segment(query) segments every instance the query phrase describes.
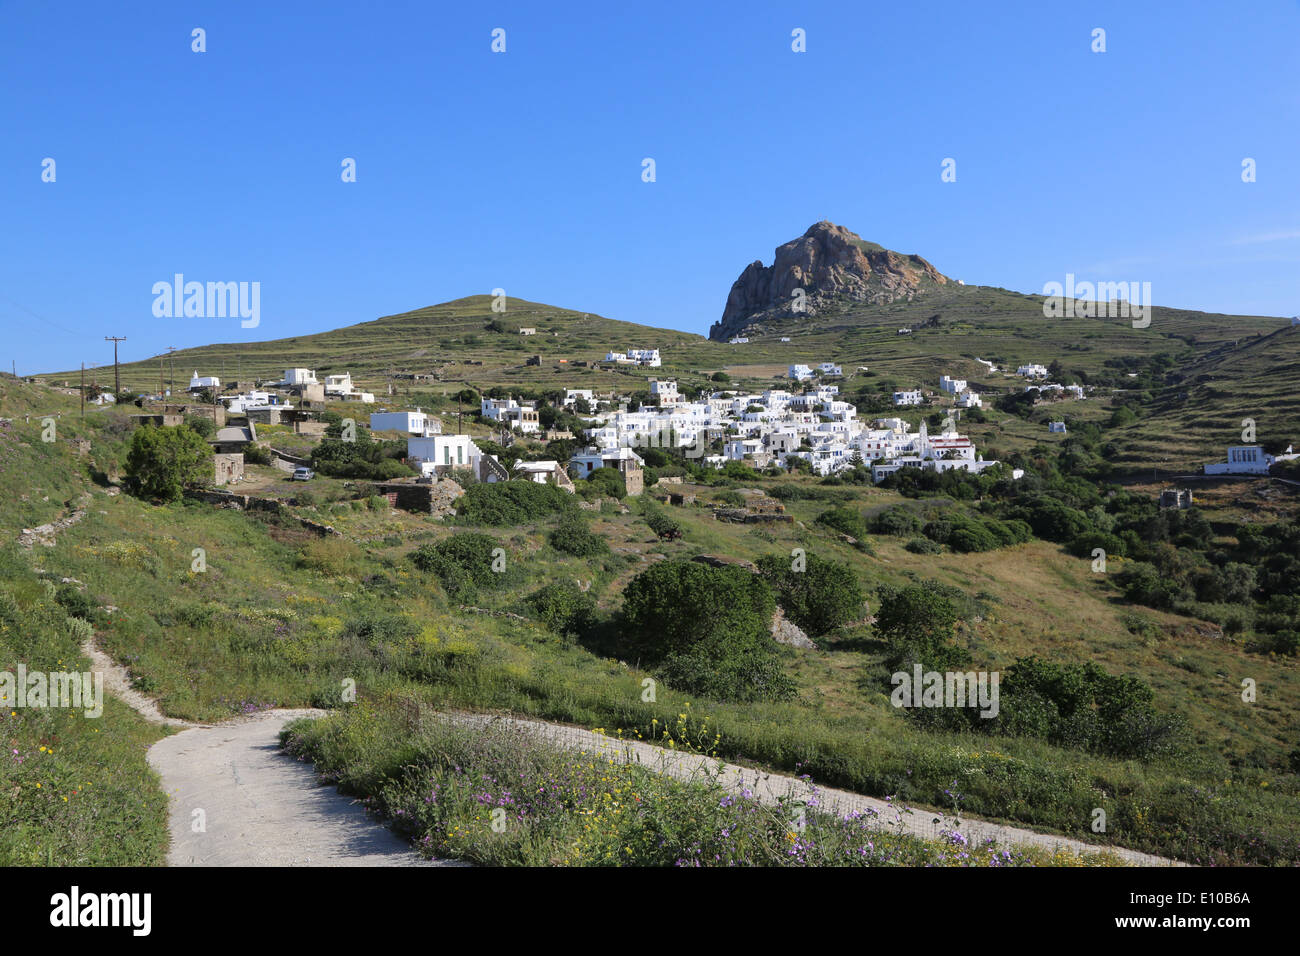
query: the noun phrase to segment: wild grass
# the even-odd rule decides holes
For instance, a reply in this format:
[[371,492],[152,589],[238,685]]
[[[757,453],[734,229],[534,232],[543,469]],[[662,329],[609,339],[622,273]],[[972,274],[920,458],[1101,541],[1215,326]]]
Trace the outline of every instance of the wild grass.
[[[501,866],[978,866],[1095,865],[1115,859],[970,844],[956,818],[950,819],[937,840],[922,839],[902,831],[904,807],[892,819],[873,810],[838,814],[819,809],[816,786],[805,796],[790,794],[773,803],[760,802],[747,787],[737,793],[724,786],[719,771],[705,769],[685,780],[619,757],[616,752],[563,749],[520,728],[501,724],[467,727],[442,719],[414,721],[402,707],[363,705],[319,721],[297,722],[281,734],[288,751],[314,763],[324,779],[361,798],[371,813],[389,823],[428,856]],[[697,746],[683,739],[681,752],[708,754],[708,734]]]

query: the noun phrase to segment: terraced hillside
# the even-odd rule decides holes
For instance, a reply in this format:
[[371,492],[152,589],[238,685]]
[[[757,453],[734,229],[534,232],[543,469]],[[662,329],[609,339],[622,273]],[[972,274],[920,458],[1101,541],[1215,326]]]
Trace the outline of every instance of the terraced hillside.
[[[588,313],[517,299],[507,300],[505,313],[493,311],[491,296],[473,296],[322,333],[255,343],[214,344],[121,366],[124,388],[154,391],[173,368],[181,388],[193,369],[228,380],[277,379],[287,365],[312,367],[320,374],[349,370],[358,384],[395,404],[434,404],[464,387],[587,388],[625,392],[645,389],[649,377],[674,377],[682,386],[713,387],[709,376],[724,369],[738,386],[764,388],[784,380],[789,363],[835,361],[845,369],[842,391],[851,392],[865,384],[935,388],[942,373],[965,378],[988,398],[1023,388],[1023,381],[1006,372],[1021,364],[1058,362],[1063,374],[1083,382],[1111,382],[1071,411],[1078,421],[1109,417],[1117,403],[1138,407],[1140,422],[1114,433],[1116,467],[1138,473],[1154,468],[1176,474],[1220,457],[1224,446],[1238,440],[1241,417],[1255,417],[1261,424],[1260,440],[1285,435],[1286,423],[1299,421],[1294,385],[1299,332],[1277,317],[1219,315],[1155,307],[1148,328],[1135,329],[1127,317],[1044,318],[1041,298],[998,288],[949,284],[913,299],[877,305],[844,302],[841,311],[823,309],[814,321],[792,319],[745,344],[718,343],[690,333],[636,325]],[[663,368],[595,367],[607,352],[631,347],[660,348]],[[1027,430],[1013,425],[1004,444],[1021,449],[1040,439],[1050,412],[1041,413]],[[1128,385],[1125,370],[1158,358],[1166,359],[1161,373]],[[45,375],[45,381],[77,383],[79,371]],[[87,380],[111,383],[112,368],[92,369]],[[402,374],[432,374],[435,380],[415,386]],[[535,336],[518,335],[519,327],[536,328]]]

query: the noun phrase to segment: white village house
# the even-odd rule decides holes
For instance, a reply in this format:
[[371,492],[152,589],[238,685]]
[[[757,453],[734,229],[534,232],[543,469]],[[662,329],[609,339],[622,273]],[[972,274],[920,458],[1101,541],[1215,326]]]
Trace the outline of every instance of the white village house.
[[1227,461],[1219,463],[1207,463],[1204,467],[1204,474],[1267,474],[1276,459],[1257,445],[1232,446],[1227,449]]
[[414,411],[386,412],[370,413],[370,431],[396,431],[416,435],[424,435],[441,433],[441,420],[418,409]]
[[469,468],[481,481],[491,482],[508,480],[509,474],[494,456],[484,454],[468,435],[430,435],[407,438],[407,462],[424,476],[440,475],[452,470]]

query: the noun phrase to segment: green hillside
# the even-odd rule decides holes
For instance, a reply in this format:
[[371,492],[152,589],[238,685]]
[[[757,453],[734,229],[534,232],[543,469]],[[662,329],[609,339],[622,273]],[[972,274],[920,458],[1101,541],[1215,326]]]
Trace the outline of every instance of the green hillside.
[[[1221,456],[1224,446],[1238,440],[1243,416],[1260,422],[1260,439],[1298,440],[1285,429],[1300,419],[1300,399],[1293,385],[1300,354],[1300,330],[1275,317],[1222,315],[1155,307],[1149,328],[1135,329],[1128,318],[1044,318],[1041,298],[990,287],[951,285],[916,298],[881,306],[854,305],[807,320],[791,320],[746,344],[717,343],[695,334],[639,325],[519,299],[508,299],[505,312],[493,312],[491,296],[473,296],[322,333],[254,343],[213,344],[121,366],[123,388],[152,392],[173,369],[181,389],[193,370],[228,381],[278,378],[287,366],[313,367],[319,375],[347,370],[382,403],[393,389],[391,404],[432,404],[465,386],[534,389],[581,387],[628,392],[643,388],[650,377],[674,377],[684,386],[708,386],[710,374],[724,369],[740,387],[764,388],[784,380],[787,364],[832,361],[844,366],[843,392],[850,394],[864,385],[935,388],[942,373],[966,378],[989,399],[1023,389],[1024,382],[1005,371],[1026,363],[1058,364],[1069,380],[1101,384],[1088,401],[1038,409],[1024,421],[1006,420],[996,429],[970,428],[976,439],[996,439],[1008,449],[1024,449],[1045,438],[1045,421],[1056,416],[1075,422],[1108,420],[1118,405],[1129,405],[1138,420],[1109,434],[1116,447],[1113,463],[1122,472],[1180,474]],[[592,367],[609,353],[631,347],[661,349],[661,369]],[[112,368],[102,366],[87,377],[102,386],[112,382]],[[55,372],[42,378],[75,385],[80,372]],[[402,374],[435,374],[437,381],[416,386]],[[1144,365],[1159,357],[1164,363],[1148,375]],[[535,336],[518,335],[519,327],[536,328]],[[976,358],[998,365],[993,373]]]

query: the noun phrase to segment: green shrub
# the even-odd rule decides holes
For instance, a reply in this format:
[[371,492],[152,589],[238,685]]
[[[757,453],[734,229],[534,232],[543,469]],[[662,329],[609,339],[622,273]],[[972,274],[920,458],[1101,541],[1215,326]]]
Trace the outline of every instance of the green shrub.
[[711,568],[695,562],[672,560],[659,562],[633,579],[625,589],[620,636],[624,653],[648,661],[656,674],[676,688],[720,700],[750,701],[791,699],[795,692],[794,683],[782,669],[777,648],[768,631],[775,606],[773,594],[761,578],[740,567]]
[[991,720],[972,720],[972,725],[991,732],[1042,738],[1056,744],[1120,757],[1145,758],[1158,754],[1176,752],[1181,746],[1182,722],[1180,718],[1157,714],[1153,706],[1154,692],[1148,683],[1132,675],[1111,675],[1095,663],[1058,663],[1032,656],[1019,659],[1002,674],[999,715]]
[[501,545],[490,536],[472,532],[462,532],[436,544],[423,545],[412,553],[411,559],[418,569],[436,574],[450,598],[465,602],[472,601],[477,588],[495,586],[500,580],[500,573],[493,571],[495,559],[493,553]]
[[837,506],[823,512],[815,519],[815,523],[847,535],[860,541],[866,538],[867,532],[866,524],[858,510],[845,506]]
[[602,467],[594,470],[586,477],[584,485],[579,489],[579,493],[585,498],[589,500],[602,497],[611,497],[621,500],[626,497],[627,493],[625,481],[622,475],[616,468]]
[[589,627],[595,614],[596,604],[590,595],[583,592],[572,581],[562,581],[546,585],[528,597],[527,602],[542,623],[551,630],[561,634],[580,634]]
[[943,552],[943,547],[935,542],[927,538],[914,538],[906,544],[905,549],[910,552],[917,554],[939,554]]
[[608,543],[603,538],[591,531],[587,524],[577,513],[563,517],[560,524],[550,535],[548,539],[552,547],[561,552],[580,557],[591,557],[609,553]]
[[896,505],[890,507],[879,513],[872,519],[871,530],[878,534],[886,534],[903,537],[914,535],[921,530],[923,522],[919,516],[906,507]]
[[270,466],[273,462],[273,455],[269,448],[257,443],[250,443],[244,447],[243,452],[244,460],[246,464],[252,464]]
[[945,670],[966,663],[970,658],[969,652],[953,643],[954,629],[959,617],[959,611],[947,588],[933,581],[927,581],[902,587],[882,586],[878,589],[879,607],[876,613],[875,632],[889,645],[888,664],[898,670],[919,663],[930,669]]
[[526,480],[513,480],[505,482],[485,483],[470,486],[457,501],[457,515],[466,522],[494,526],[510,526],[522,524],[555,514],[575,511],[577,506],[573,495],[552,484],[540,484]]
[[760,571],[776,592],[778,602],[792,621],[812,637],[820,636],[840,626],[857,621],[863,616],[865,597],[854,572],[847,564],[821,558],[814,554],[801,555],[793,559],[784,555],[772,554],[759,558],[758,565]]
[[677,521],[667,514],[655,503],[647,497],[642,504],[642,510],[644,519],[654,533],[661,537],[681,535],[681,527]]
[[404,614],[363,611],[348,620],[345,625],[346,633],[363,641],[372,648],[405,644],[414,639],[420,632],[421,628],[418,622]]

